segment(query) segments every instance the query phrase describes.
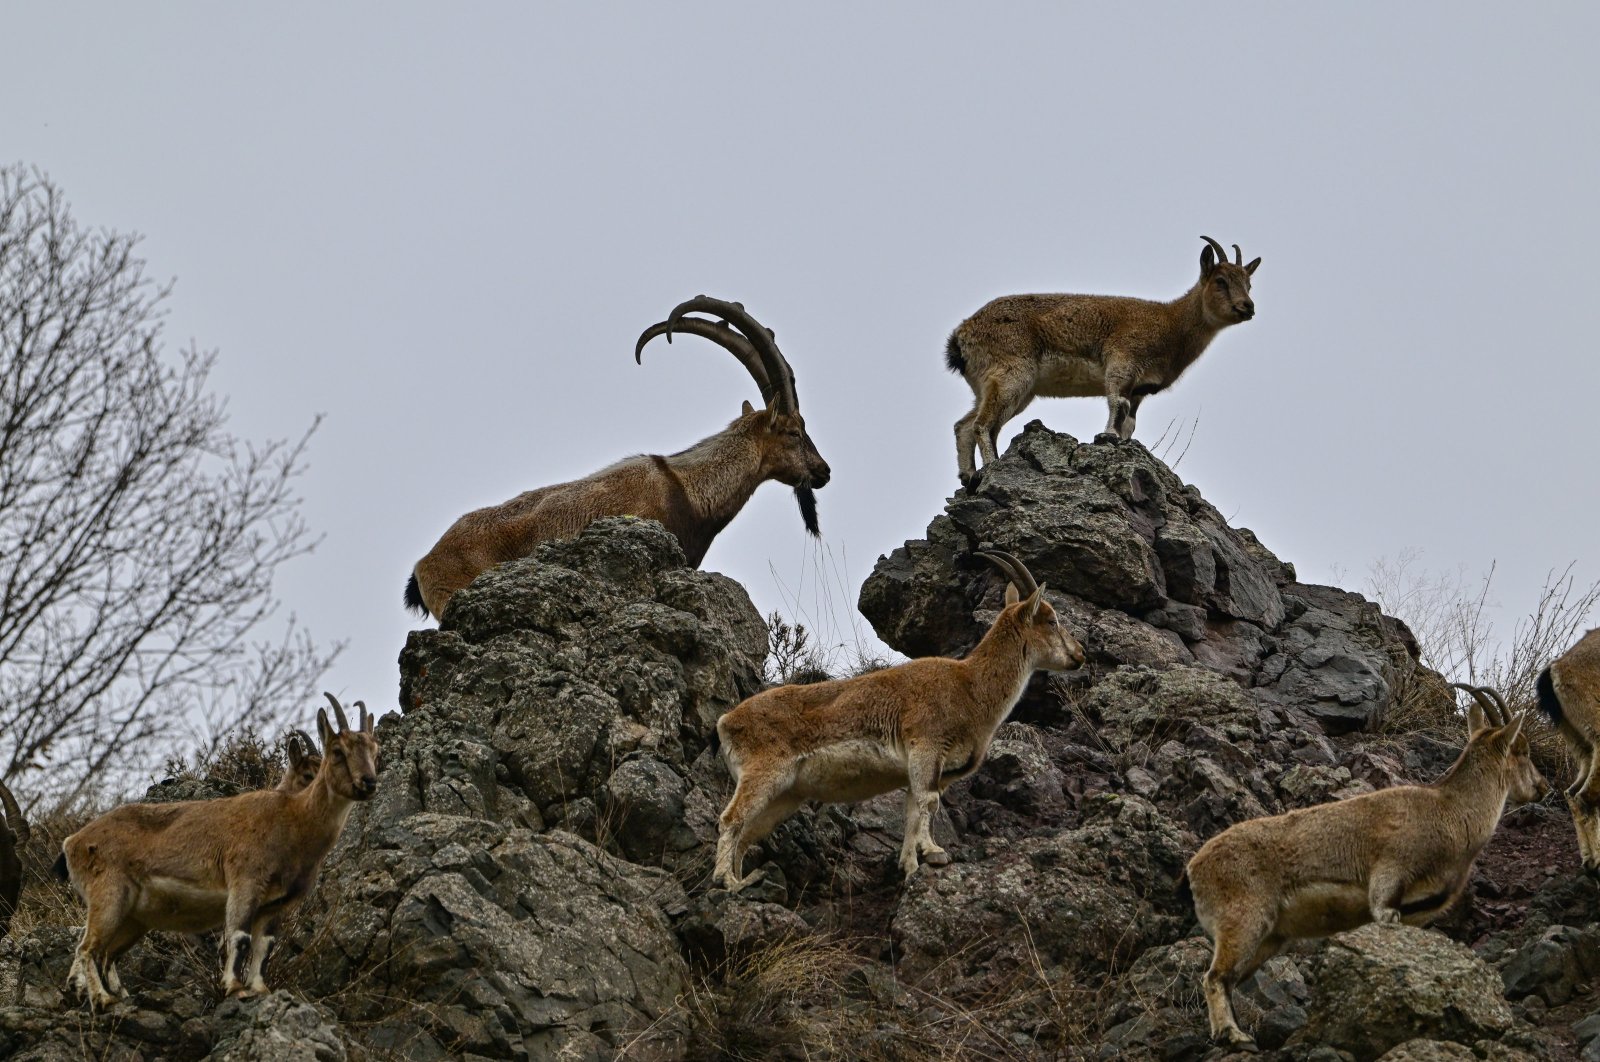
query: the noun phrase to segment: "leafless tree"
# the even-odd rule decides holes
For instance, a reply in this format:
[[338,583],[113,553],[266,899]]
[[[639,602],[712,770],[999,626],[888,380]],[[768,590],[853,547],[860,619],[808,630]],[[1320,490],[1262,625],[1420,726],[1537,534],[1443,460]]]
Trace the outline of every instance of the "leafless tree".
[[287,703],[303,704],[340,648],[318,646],[290,617],[280,621],[271,582],[278,565],[314,547],[293,489],[315,424],[298,439],[251,444],[229,433],[224,402],[207,387],[215,355],[191,348],[173,355],[164,349],[162,331],[169,286],[147,279],[136,236],[81,227],[51,179],[34,169],[0,168],[0,774],[54,807],[120,791],[132,773],[153,766],[177,744],[199,744],[202,755],[235,727],[270,727]]

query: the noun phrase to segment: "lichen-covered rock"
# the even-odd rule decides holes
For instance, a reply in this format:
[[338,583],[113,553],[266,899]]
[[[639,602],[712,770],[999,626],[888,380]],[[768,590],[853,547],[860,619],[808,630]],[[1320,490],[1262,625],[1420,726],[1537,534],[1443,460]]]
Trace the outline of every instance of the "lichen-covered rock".
[[212,1017],[218,1028],[217,1045],[206,1057],[208,1062],[342,1062],[348,1054],[331,1014],[282,990],[258,999],[242,1001],[230,1000],[221,1005]]
[[1466,1044],[1497,1039],[1513,1027],[1513,1015],[1502,994],[1502,983],[1495,971],[1469,950],[1436,932],[1407,926],[1368,926],[1330,940],[1320,953],[1309,979],[1313,993],[1305,1035],[1310,1042],[1334,1045],[1350,1052],[1361,1062],[1369,1062],[1408,1040],[1423,1038]]

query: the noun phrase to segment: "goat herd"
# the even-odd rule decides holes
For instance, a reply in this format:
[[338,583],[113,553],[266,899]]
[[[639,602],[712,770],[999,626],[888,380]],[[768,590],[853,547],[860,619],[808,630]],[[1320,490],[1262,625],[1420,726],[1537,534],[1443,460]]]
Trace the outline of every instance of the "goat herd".
[[[1525,720],[1490,689],[1462,686],[1472,697],[1465,749],[1433,785],[1397,787],[1233,826],[1206,842],[1188,864],[1182,885],[1216,950],[1203,984],[1213,1039],[1245,1049],[1254,1045],[1233,1016],[1230,990],[1293,939],[1333,934],[1368,922],[1426,924],[1458,899],[1508,800],[1535,800],[1548,788],[1531,760]],[[760,875],[742,876],[743,854],[806,801],[851,802],[905,788],[905,823],[900,865],[906,875],[950,860],[929,833],[942,791],[980,767],[996,730],[1015,706],[1035,671],[1078,668],[1085,656],[1022,561],[1001,551],[981,552],[1006,578],[1005,606],[966,659],[924,658],[854,678],[764,690],[723,715],[716,727],[735,790],[722,816],[712,881],[735,893]],[[310,890],[352,807],[377,791],[377,743],[364,705],[355,730],[330,694],[333,718],[318,710],[321,755],[303,732],[289,737],[290,766],[277,788],[219,800],[117,807],[66,839],[56,868],[89,907],[70,980],[96,1006],[109,1006],[123,993],[116,959],[152,928],[190,932],[224,928],[223,989],[238,996],[266,992],[262,970],[281,920]],[[580,480],[534,490],[459,518],[415,567],[404,600],[423,615],[442,616],[452,596],[494,565],[531,554],[539,543],[575,535],[597,517],[631,515],[657,520],[675,535],[693,566],[761,484],[772,479],[794,487],[808,531],[818,535],[814,494],[831,476],[800,415],[793,373],[770,332],[739,304],[702,296],[683,303],[639,336],[636,362],[651,339],[682,333],[706,338],[732,353],[755,379],[764,407],[745,406],[726,428],[678,454],[629,457]],[[1252,318],[1251,279],[1259,264],[1204,237],[1199,280],[1170,303],[1112,296],[1024,295],[997,298],[958,326],[946,346],[946,363],[972,386],[976,404],[955,426],[960,481],[976,486],[975,447],[986,464],[996,460],[1000,429],[1036,396],[1106,396],[1110,414],[1099,443],[1130,439],[1141,400],[1170,386],[1223,328]],[[1600,870],[1600,633],[1594,630],[1538,678],[1538,703],[1576,753],[1581,767],[1568,795],[1586,871]],[[12,825],[25,830],[10,794],[0,787]]]

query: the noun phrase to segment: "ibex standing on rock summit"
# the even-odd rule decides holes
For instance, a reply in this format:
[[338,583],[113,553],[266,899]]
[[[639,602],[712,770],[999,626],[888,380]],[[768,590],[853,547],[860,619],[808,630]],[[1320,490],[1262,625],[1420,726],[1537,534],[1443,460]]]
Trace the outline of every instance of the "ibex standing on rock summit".
[[1511,716],[1498,694],[1480,687],[1461,686],[1477,701],[1468,713],[1468,743],[1452,767],[1432,785],[1403,785],[1291,812],[1237,823],[1208,841],[1189,862],[1181,885],[1192,897],[1199,922],[1214,944],[1214,958],[1203,980],[1213,1040],[1249,1049],[1255,1041],[1238,1026],[1231,1006],[1230,991],[1293,939],[1331,935],[1370,923],[1424,925],[1447,909],[1466,887],[1475,858],[1494,832],[1508,798],[1520,803],[1539,799],[1549,788],[1531,760],[1528,739],[1522,732],[1527,713]]
[[[541,542],[575,536],[597,517],[630,515],[658,520],[677,537],[691,566],[698,567],[717,534],[737,515],[760,484],[773,479],[794,487],[808,532],[819,535],[813,491],[827,485],[831,471],[811,440],[799,411],[792,370],[776,345],[774,335],[737,304],[701,296],[676,306],[667,320],[647,328],[636,343],[636,362],[650,339],[682,332],[711,340],[731,352],[754,378],[766,407],[757,411],[746,401],[740,416],[725,429],[672,456],[646,455],[627,458],[582,479],[526,492],[505,503],[475,511],[458,519],[416,566],[404,593],[407,606],[425,615],[441,616],[454,593],[496,564],[530,555]],[[685,316],[692,312],[710,313],[721,321]]]
[[[324,709],[317,716],[323,754],[315,779],[303,788],[293,766],[278,787],[215,800],[123,805],[94,820],[65,840],[55,869],[87,904],[86,924],[69,977],[96,1007],[110,1006],[124,993],[115,967],[116,959],[151,930],[203,932],[221,925],[225,930],[224,992],[244,996],[264,993],[263,966],[273,943],[272,927],[314,887],[323,861],[338,838],[354,802],[367,800],[377,791],[377,747],[372,718],[359,701],[360,727],[352,731],[336,698],[328,694],[339,728],[335,730]],[[302,749],[302,767],[311,753]]]
[[1577,776],[1566,791],[1566,799],[1573,816],[1580,853],[1586,873],[1600,876],[1600,629],[1594,629],[1538,675],[1536,687],[1538,704],[1570,748],[1577,765]]
[[1208,246],[1202,251],[1200,280],[1189,291],[1171,303],[1104,295],[1042,294],[1006,296],[990,302],[954,329],[946,348],[947,366],[966,380],[975,393],[975,408],[955,424],[959,473],[964,486],[975,478],[974,445],[981,451],[985,465],[997,459],[999,430],[1038,396],[1106,396],[1111,412],[1104,432],[1097,440],[1119,441],[1131,438],[1142,398],[1170,387],[1224,327],[1254,318],[1251,278],[1262,259],[1244,263],[1237,243],[1232,264],[1217,241],[1202,236]]
[[1014,708],[1035,671],[1079,668],[1085,659],[1081,645],[1063,629],[1040,587],[1020,561],[1005,552],[983,552],[1009,579],[1003,609],[973,651],[963,660],[929,657],[848,679],[779,687],[754,695],[721,717],[717,726],[722,751],[737,786],[723,814],[713,877],[735,892],[757,879],[760,870],[741,878],[744,852],[807,801],[856,802],[904,787],[907,791],[901,866],[907,878],[918,869],[920,855],[933,865],[950,861],[930,835],[931,818],[946,787],[979,769],[995,731]]

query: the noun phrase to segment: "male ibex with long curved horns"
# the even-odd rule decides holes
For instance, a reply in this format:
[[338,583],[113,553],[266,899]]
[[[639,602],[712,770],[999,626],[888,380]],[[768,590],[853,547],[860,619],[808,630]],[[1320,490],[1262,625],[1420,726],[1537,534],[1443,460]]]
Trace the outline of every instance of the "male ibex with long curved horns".
[[1139,405],[1146,396],[1167,389],[1200,355],[1221,329],[1255,316],[1250,280],[1262,259],[1244,263],[1238,244],[1231,264],[1220,243],[1204,236],[1200,278],[1187,293],[1170,302],[1106,295],[1041,294],[1006,296],[991,301],[954,330],[945,348],[948,368],[964,377],[975,393],[975,407],[955,424],[959,473],[963,484],[970,485],[976,474],[973,451],[976,445],[986,465],[996,459],[999,431],[1037,396],[1106,396],[1110,409],[1106,429],[1096,440],[1119,441],[1131,438]]
[[[672,456],[642,455],[625,459],[582,479],[526,492],[505,503],[471,512],[457,520],[415,568],[405,593],[406,605],[426,615],[441,616],[452,595],[495,564],[530,555],[540,542],[577,536],[595,518],[628,515],[658,520],[676,535],[691,566],[698,567],[717,534],[734,518],[761,484],[772,479],[794,487],[808,532],[819,535],[813,489],[826,486],[831,472],[807,433],[798,405],[792,370],[778,348],[774,335],[738,304],[700,295],[677,306],[667,319],[643,331],[635,347],[636,362],[650,339],[682,332],[708,339],[732,353],[753,377],[765,403],[759,411],[745,401],[740,416],[721,431]],[[712,314],[718,321],[686,315],[698,312]]]

